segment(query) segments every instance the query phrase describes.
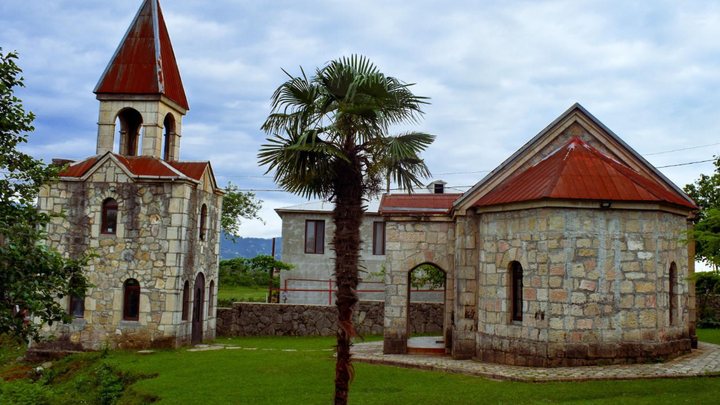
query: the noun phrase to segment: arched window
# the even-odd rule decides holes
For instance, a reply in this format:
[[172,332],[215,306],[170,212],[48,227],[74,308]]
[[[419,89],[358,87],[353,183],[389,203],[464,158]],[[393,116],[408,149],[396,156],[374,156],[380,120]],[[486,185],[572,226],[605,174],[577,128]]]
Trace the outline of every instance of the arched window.
[[510,308],[511,312],[511,320],[521,322],[523,319],[523,269],[518,261],[511,262],[509,267],[510,285],[510,296],[511,304]]
[[214,302],[214,280],[212,280],[209,287],[209,292],[208,313],[208,317],[212,317],[213,316]]
[[[85,308],[84,303],[85,299],[84,295],[70,295],[68,302],[69,305],[68,312],[72,317],[77,318],[84,318],[84,314]],[[75,279],[71,279],[70,283],[73,288],[77,287],[79,283]]]
[[74,295],[69,297],[69,313],[72,317],[77,318],[84,318],[85,307],[84,304],[85,298],[81,296]]
[[200,240],[204,240],[206,239],[206,235],[207,219],[207,205],[203,203],[200,214],[199,235]]
[[138,281],[134,279],[127,279],[124,284],[123,318],[125,320],[135,321],[139,320],[140,300],[140,286]]
[[188,321],[189,311],[189,305],[190,301],[189,292],[190,294],[189,287],[189,281],[185,281],[183,289],[182,298],[182,320]]
[[117,224],[118,204],[113,198],[107,198],[103,203],[102,210],[102,214],[101,233],[106,234],[116,234],[117,228]]
[[165,131],[163,139],[164,144],[163,149],[163,159],[168,161],[175,160],[174,153],[175,120],[172,114],[168,113],[165,118],[163,126],[164,126]]
[[141,134],[143,121],[142,116],[136,109],[128,108],[123,110],[118,114],[117,121],[120,127],[120,138],[118,150],[119,154],[129,156],[137,156],[139,150],[142,146],[141,141]]
[[669,269],[669,279],[668,300],[669,304],[668,308],[669,312],[669,325],[672,326],[677,323],[677,286],[677,268],[675,262],[672,262]]

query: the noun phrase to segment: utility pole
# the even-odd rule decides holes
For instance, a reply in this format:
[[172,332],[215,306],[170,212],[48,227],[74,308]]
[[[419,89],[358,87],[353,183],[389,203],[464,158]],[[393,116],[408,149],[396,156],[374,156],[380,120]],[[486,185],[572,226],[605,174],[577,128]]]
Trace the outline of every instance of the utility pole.
[[[277,238],[273,238],[272,241],[272,261],[273,265],[270,270],[270,277],[269,288],[268,303],[272,303],[273,285],[275,271],[275,267],[274,265],[275,261],[276,239]],[[279,294],[278,297],[278,304],[280,300]]]

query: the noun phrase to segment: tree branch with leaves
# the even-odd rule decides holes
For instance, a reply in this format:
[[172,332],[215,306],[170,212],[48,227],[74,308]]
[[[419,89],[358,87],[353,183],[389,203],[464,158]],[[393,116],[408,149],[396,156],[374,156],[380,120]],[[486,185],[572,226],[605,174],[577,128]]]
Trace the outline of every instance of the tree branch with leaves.
[[[57,299],[72,295],[84,297],[89,285],[81,269],[88,264],[90,256],[84,253],[72,258],[67,258],[44,244],[46,237],[45,227],[54,219],[61,218],[63,214],[39,212],[36,207],[36,201],[41,187],[56,182],[60,168],[49,166],[17,149],[22,144],[27,143],[29,133],[33,131],[32,123],[35,117],[32,113],[24,110],[21,100],[14,95],[15,89],[24,87],[21,69],[16,65],[17,54],[12,52],[4,55],[0,47],[0,335],[7,334],[20,341],[43,340],[41,325],[72,321],[71,317]],[[29,319],[34,317],[38,324]]]

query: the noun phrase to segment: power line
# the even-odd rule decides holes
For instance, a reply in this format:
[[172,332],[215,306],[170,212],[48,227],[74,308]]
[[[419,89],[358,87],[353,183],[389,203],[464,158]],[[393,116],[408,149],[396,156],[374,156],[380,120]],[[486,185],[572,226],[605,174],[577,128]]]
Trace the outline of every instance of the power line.
[[710,162],[717,160],[715,159],[710,159],[706,160],[691,162],[677,164],[662,166],[655,167],[658,168],[664,168],[673,167],[690,165],[695,164]]
[[663,154],[680,151],[695,149],[712,146],[720,145],[720,142],[716,143],[708,144],[677,149],[663,151],[659,152],[649,153],[644,154],[644,156],[657,155]]

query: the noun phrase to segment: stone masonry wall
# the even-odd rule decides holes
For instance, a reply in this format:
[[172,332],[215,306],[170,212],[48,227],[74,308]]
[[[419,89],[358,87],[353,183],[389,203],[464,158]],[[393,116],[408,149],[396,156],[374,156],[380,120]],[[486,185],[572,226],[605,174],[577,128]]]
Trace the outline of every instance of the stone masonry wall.
[[446,292],[444,314],[446,329],[443,334],[447,345],[451,336],[450,331],[452,323],[454,274],[453,275],[455,232],[455,223],[448,221],[439,222],[431,221],[419,221],[405,222],[389,220],[386,224],[386,271],[384,329],[384,353],[407,353],[408,319],[408,286],[409,272],[424,263],[432,263],[446,272]]
[[[85,349],[97,349],[107,342],[113,347],[125,348],[148,347],[173,347],[188,343],[191,331],[189,321],[181,320],[183,282],[190,279],[191,287],[198,272],[203,272],[206,280],[204,338],[214,339],[214,308],[209,308],[211,295],[214,300],[217,294],[207,291],[212,281],[217,280],[217,265],[219,257],[219,223],[221,196],[206,191],[205,182],[197,186],[182,182],[157,182],[137,183],[127,177],[124,171],[112,161],[108,161],[84,182],[64,181],[48,186],[41,191],[38,205],[41,210],[60,212],[66,210],[66,218],[57,218],[48,227],[48,244],[68,256],[74,257],[90,248],[98,255],[84,271],[93,287],[87,292],[84,316],[67,325],[56,325],[46,330]],[[141,288],[139,321],[124,321],[122,315],[124,282],[131,277],[139,281]],[[102,205],[106,198],[114,198],[119,204],[117,233],[113,235],[100,234]],[[208,206],[208,236],[204,242],[196,241],[198,211],[203,202]],[[68,298],[63,298],[61,303],[68,306]]]
[[[539,209],[483,214],[480,218],[480,284],[478,310],[477,357],[484,361],[533,366],[578,365],[609,361],[643,360],[648,358],[671,357],[689,350],[688,281],[687,248],[677,242],[687,225],[683,216],[657,211],[638,211],[566,209]],[[523,322],[510,321],[509,263],[517,260],[523,266]],[[669,309],[669,268],[673,261],[677,267],[677,292],[674,297],[678,310],[671,323]]]
[[[218,308],[217,334],[224,336],[251,336],[274,335],[309,336],[330,336],[336,334],[337,310],[334,306],[284,304],[246,303],[235,303],[232,308]],[[443,329],[443,305],[439,303],[412,303],[411,308],[411,317],[410,332],[441,334]],[[358,332],[363,335],[383,333],[384,303],[379,301],[361,301],[355,311],[354,320]]]

